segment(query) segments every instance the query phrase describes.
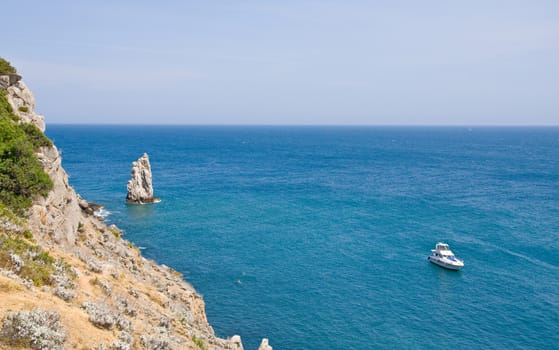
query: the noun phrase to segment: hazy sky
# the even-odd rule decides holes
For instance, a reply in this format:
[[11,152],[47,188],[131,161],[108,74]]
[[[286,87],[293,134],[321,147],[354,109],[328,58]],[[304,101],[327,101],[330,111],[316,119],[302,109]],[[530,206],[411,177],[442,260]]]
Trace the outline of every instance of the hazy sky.
[[559,1],[526,0],[412,1],[262,1],[43,1],[18,0],[2,3],[2,35],[0,53],[17,67],[36,96],[38,112],[45,115],[48,123],[169,123],[192,124],[559,124]]

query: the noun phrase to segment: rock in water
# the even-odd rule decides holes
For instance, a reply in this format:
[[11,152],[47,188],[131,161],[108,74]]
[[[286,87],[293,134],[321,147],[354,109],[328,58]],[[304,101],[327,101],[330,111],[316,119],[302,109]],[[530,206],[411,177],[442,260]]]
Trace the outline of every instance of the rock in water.
[[269,344],[269,340],[267,338],[263,338],[261,343],[258,349],[259,350],[273,350],[273,349]]
[[128,191],[127,196],[127,202],[132,203],[142,204],[158,202],[160,200],[153,196],[152,176],[150,163],[148,155],[145,153],[138,160],[132,163],[131,178],[128,183],[127,188]]

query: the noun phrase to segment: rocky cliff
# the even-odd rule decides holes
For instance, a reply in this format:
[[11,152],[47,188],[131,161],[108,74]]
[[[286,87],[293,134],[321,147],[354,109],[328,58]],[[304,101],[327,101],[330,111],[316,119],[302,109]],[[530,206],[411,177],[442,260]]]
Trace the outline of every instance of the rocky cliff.
[[33,124],[38,127],[41,131],[45,132],[45,124],[44,117],[35,113],[35,100],[33,95],[22,80],[18,74],[0,75],[0,89],[6,89],[8,93],[8,100],[13,108],[15,113],[20,117],[22,122]]
[[[7,262],[0,265],[0,349],[26,348],[41,349],[243,349],[239,335],[224,339],[216,337],[206,318],[204,302],[199,294],[174,270],[144,258],[136,247],[122,237],[122,232],[113,225],[109,227],[93,214],[87,202],[78,195],[68,183],[68,177],[61,164],[61,157],[56,147],[41,147],[36,155],[53,182],[53,189],[45,196],[37,196],[26,214],[20,218],[0,213],[0,241]],[[36,113],[33,95],[22,80],[0,77],[0,89],[7,89],[7,97],[20,123],[30,123],[45,131],[44,118]],[[271,350],[266,339],[260,348]]]

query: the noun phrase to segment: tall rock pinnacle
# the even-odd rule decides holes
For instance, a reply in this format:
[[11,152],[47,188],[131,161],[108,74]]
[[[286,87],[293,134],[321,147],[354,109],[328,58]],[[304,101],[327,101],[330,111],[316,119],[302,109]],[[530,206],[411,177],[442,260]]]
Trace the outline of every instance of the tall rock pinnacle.
[[127,202],[132,203],[142,204],[158,202],[160,200],[153,196],[152,176],[150,163],[148,155],[145,153],[138,160],[132,163],[131,178],[127,185]]

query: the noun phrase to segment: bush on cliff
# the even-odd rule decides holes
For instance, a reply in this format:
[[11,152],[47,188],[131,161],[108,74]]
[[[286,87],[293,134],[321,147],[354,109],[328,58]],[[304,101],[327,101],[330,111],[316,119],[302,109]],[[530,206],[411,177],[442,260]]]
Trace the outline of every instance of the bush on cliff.
[[35,286],[50,285],[53,283],[52,275],[56,272],[55,259],[38,246],[31,244],[25,240],[0,233],[0,268],[12,271],[24,279],[32,282]]
[[30,142],[34,150],[38,149],[40,147],[53,147],[52,141],[45,136],[35,125],[29,124],[22,124],[18,126],[26,135],[27,140]]
[[0,57],[0,74],[12,74],[16,73],[16,69],[6,60]]
[[9,313],[4,319],[2,327],[0,330],[0,341],[9,345],[13,348],[21,349],[22,348],[30,348],[36,350],[42,350],[46,349],[53,350],[63,350],[66,337],[60,321],[60,315],[56,312],[37,309],[32,311],[21,311]]
[[31,205],[32,198],[37,195],[46,195],[53,185],[52,180],[44,171],[35,153],[40,146],[52,146],[51,141],[39,130],[34,125],[17,123],[17,117],[12,114],[12,109],[6,98],[6,90],[0,90],[0,201],[17,213],[21,213]]
[[0,89],[0,116],[6,116],[16,121],[18,120],[17,116],[13,115],[13,109],[11,105],[9,103],[7,99],[7,95],[5,90]]

